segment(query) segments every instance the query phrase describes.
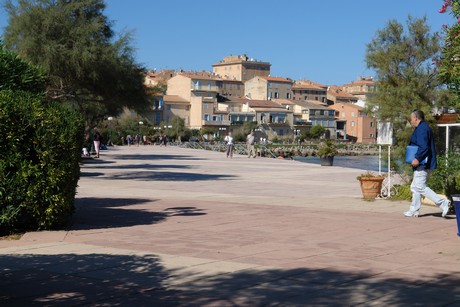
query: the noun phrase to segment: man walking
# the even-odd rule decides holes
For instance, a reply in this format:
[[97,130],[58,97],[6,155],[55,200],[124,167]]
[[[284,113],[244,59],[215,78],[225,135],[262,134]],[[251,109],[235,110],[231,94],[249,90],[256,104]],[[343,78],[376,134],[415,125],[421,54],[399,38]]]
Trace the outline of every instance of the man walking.
[[251,130],[251,131],[247,136],[246,141],[248,153],[248,158],[250,158],[252,154],[254,159],[255,157],[256,159],[257,154],[256,156],[255,146],[254,145],[255,139],[253,130]]
[[404,212],[404,215],[408,217],[418,217],[421,206],[421,196],[423,195],[435,203],[442,211],[442,217],[445,217],[449,211],[450,201],[446,199],[441,198],[426,185],[427,179],[430,171],[436,169],[437,164],[434,140],[433,133],[431,129],[424,119],[424,114],[421,110],[416,110],[411,113],[410,123],[415,128],[411,136],[409,145],[413,145],[418,147],[417,151],[414,158],[411,163],[414,173],[411,185],[412,196],[412,200],[409,211]]
[[233,139],[232,134],[233,133],[229,132],[225,139],[224,139],[227,144],[227,148],[226,155],[228,159],[228,157],[232,158],[233,156]]

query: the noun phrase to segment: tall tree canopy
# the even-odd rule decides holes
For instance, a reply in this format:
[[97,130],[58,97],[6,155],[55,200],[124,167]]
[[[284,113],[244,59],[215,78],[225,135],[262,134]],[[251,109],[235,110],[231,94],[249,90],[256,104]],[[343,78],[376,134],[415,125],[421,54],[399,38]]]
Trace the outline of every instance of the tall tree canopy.
[[375,70],[377,79],[377,90],[369,99],[369,109],[374,111],[381,120],[391,120],[398,130],[403,128],[408,123],[410,112],[414,109],[421,109],[428,115],[436,104],[439,87],[439,83],[436,77],[436,66],[435,59],[439,56],[440,48],[440,39],[438,33],[430,33],[430,29],[426,22],[426,17],[420,18],[413,18],[409,16],[407,20],[407,29],[405,30],[402,24],[394,20],[390,20],[384,29],[377,31],[376,35],[367,46],[366,61],[369,68]]
[[[438,33],[430,33],[430,29],[426,22],[426,17],[420,18],[413,18],[409,16],[406,23],[407,29],[400,23],[394,20],[390,20],[384,29],[377,31],[376,35],[367,46],[366,60],[367,66],[376,72],[377,85],[376,91],[369,96],[367,107],[379,120],[390,121],[393,125],[395,144],[395,148],[392,152],[395,161],[400,160],[404,154],[404,150],[410,136],[410,113],[415,109],[420,109],[424,111],[429,122],[432,117],[432,109],[445,101],[446,91],[442,90],[437,75],[436,59],[439,58],[440,48],[440,38]],[[400,169],[399,165],[393,164],[391,168]]]
[[441,82],[445,83],[457,98],[457,106],[460,107],[460,103],[458,100],[460,97],[460,0],[445,0],[443,5],[439,12],[442,13],[449,12],[457,21],[451,26],[444,25],[445,35],[446,33],[445,42],[442,51],[442,55],[439,64],[439,77]]
[[148,101],[143,83],[142,67],[136,63],[130,45],[131,37],[128,32],[115,39],[112,24],[103,13],[106,6],[103,0],[21,0],[15,1],[7,0],[4,6],[9,15],[9,22],[4,32],[5,46],[23,58],[36,65],[40,65],[48,74],[46,94],[49,99],[69,102],[78,107],[86,120],[88,125],[92,125],[104,116],[118,114],[124,106],[140,111],[148,106]]

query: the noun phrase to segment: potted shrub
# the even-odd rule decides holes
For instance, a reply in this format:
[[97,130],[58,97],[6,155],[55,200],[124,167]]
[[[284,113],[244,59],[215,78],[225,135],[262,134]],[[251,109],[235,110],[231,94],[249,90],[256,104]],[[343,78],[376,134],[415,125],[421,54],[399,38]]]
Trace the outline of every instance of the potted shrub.
[[322,166],[332,166],[334,157],[338,152],[335,143],[330,140],[324,140],[318,147],[317,155],[320,157],[320,161]]
[[368,172],[362,174],[357,177],[357,180],[359,180],[364,200],[365,199],[375,199],[381,192],[382,187],[385,176],[376,174],[370,171],[366,171]]

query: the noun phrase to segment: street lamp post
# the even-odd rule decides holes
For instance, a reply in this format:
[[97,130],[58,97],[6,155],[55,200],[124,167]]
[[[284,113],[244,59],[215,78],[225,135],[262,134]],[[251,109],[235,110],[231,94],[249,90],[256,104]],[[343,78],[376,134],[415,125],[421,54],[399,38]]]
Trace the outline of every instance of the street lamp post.
[[111,115],[109,118],[108,116],[109,126],[109,139],[107,145],[109,146],[113,146],[112,139],[111,141],[112,137],[112,122],[113,118]]
[[140,142],[142,138],[142,132],[141,128],[144,123],[142,122],[144,121],[140,121],[138,122],[139,124],[139,137],[137,141],[139,143],[137,144],[139,147],[140,143]]

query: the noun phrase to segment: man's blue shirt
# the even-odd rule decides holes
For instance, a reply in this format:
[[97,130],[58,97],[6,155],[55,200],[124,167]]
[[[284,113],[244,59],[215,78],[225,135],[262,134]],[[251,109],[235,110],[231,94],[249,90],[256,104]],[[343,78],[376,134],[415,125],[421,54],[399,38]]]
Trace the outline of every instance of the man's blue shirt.
[[414,130],[411,136],[409,145],[414,145],[418,146],[418,150],[414,157],[419,161],[422,161],[428,157],[428,160],[426,164],[421,164],[413,170],[432,169],[437,169],[437,163],[435,147],[433,132],[429,126],[426,122],[422,120]]

